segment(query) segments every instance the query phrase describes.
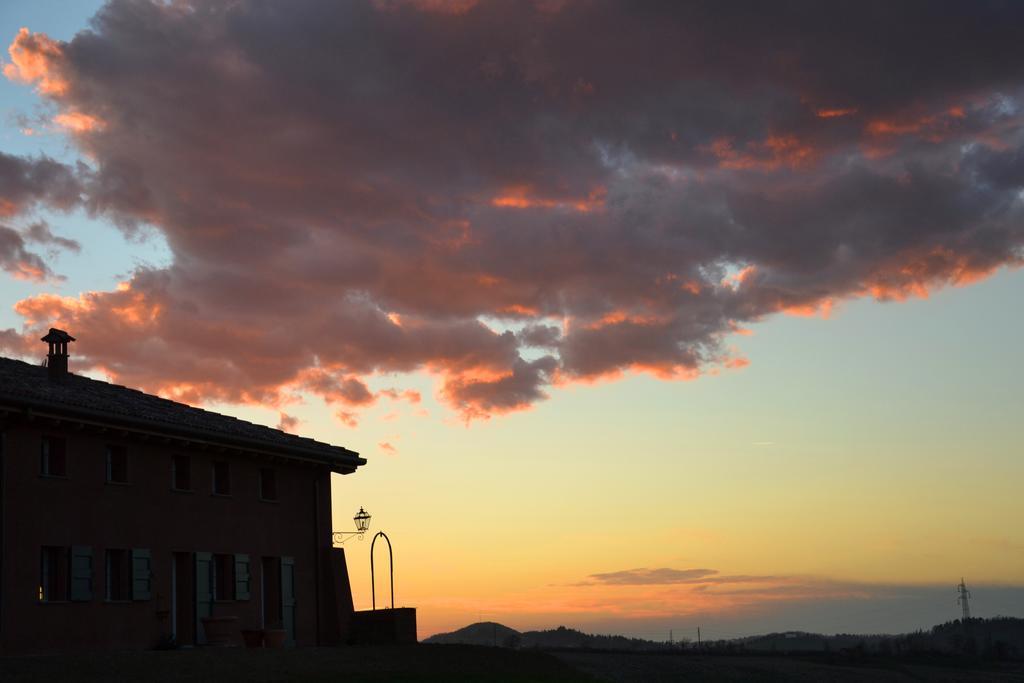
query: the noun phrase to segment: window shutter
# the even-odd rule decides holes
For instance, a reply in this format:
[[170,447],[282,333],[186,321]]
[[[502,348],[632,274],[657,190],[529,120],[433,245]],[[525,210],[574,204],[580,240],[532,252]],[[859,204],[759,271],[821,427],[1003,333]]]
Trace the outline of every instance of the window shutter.
[[282,617],[283,627],[287,633],[287,644],[294,644],[296,639],[296,611],[295,582],[295,560],[291,557],[281,557],[281,587]]
[[151,553],[150,549],[132,549],[131,554],[132,580],[132,600],[147,600],[151,599],[152,586]]
[[235,570],[235,600],[250,600],[250,562],[248,554],[237,554],[234,556]]
[[196,644],[203,645],[207,643],[205,631],[201,624],[202,617],[212,616],[213,611],[213,567],[212,554],[208,552],[195,552],[195,580],[196,620],[201,623],[196,632]]
[[92,600],[93,580],[93,557],[92,548],[88,546],[72,546],[70,562],[70,601],[88,601]]

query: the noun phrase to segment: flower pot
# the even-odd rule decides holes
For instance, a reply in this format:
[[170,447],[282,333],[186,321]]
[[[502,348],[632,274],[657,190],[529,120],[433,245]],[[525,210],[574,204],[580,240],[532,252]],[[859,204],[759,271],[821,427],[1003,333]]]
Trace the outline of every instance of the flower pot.
[[244,629],[241,632],[246,648],[259,648],[263,647],[264,633],[262,629]]
[[264,632],[264,643],[266,648],[283,648],[287,637],[287,631],[283,629],[266,629]]
[[201,618],[201,620],[208,645],[216,647],[228,647],[234,644],[238,618],[237,616],[213,616]]

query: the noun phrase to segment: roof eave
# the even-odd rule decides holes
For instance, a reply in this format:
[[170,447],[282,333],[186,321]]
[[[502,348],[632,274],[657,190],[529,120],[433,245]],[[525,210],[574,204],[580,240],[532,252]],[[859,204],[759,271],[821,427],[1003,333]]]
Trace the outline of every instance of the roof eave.
[[95,423],[105,426],[155,431],[183,439],[283,457],[326,465],[339,474],[349,474],[368,462],[356,452],[339,446],[329,447],[342,452],[328,455],[304,448],[269,444],[241,437],[230,437],[210,431],[195,429],[167,423],[111,414],[86,408],[56,405],[29,399],[0,398],[0,410],[19,411],[37,415]]

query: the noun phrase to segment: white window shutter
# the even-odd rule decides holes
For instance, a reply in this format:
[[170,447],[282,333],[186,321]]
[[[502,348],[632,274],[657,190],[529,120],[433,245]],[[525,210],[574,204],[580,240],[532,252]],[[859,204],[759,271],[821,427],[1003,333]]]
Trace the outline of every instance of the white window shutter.
[[250,600],[250,562],[248,554],[235,554],[234,558],[235,572],[235,600]]
[[92,548],[88,546],[72,546],[71,550],[70,565],[70,601],[92,601],[93,585],[93,555]]
[[151,599],[152,589],[152,568],[151,551],[148,549],[132,549],[131,554],[132,586],[132,600],[147,600]]

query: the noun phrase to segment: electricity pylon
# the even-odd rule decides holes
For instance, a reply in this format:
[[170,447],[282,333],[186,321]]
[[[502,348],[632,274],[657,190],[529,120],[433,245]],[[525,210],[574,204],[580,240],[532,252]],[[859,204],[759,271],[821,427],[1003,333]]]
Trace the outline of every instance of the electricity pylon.
[[970,618],[969,600],[970,594],[962,577],[961,582],[957,588],[959,595],[957,601],[961,604],[963,612],[963,622],[967,622]]

